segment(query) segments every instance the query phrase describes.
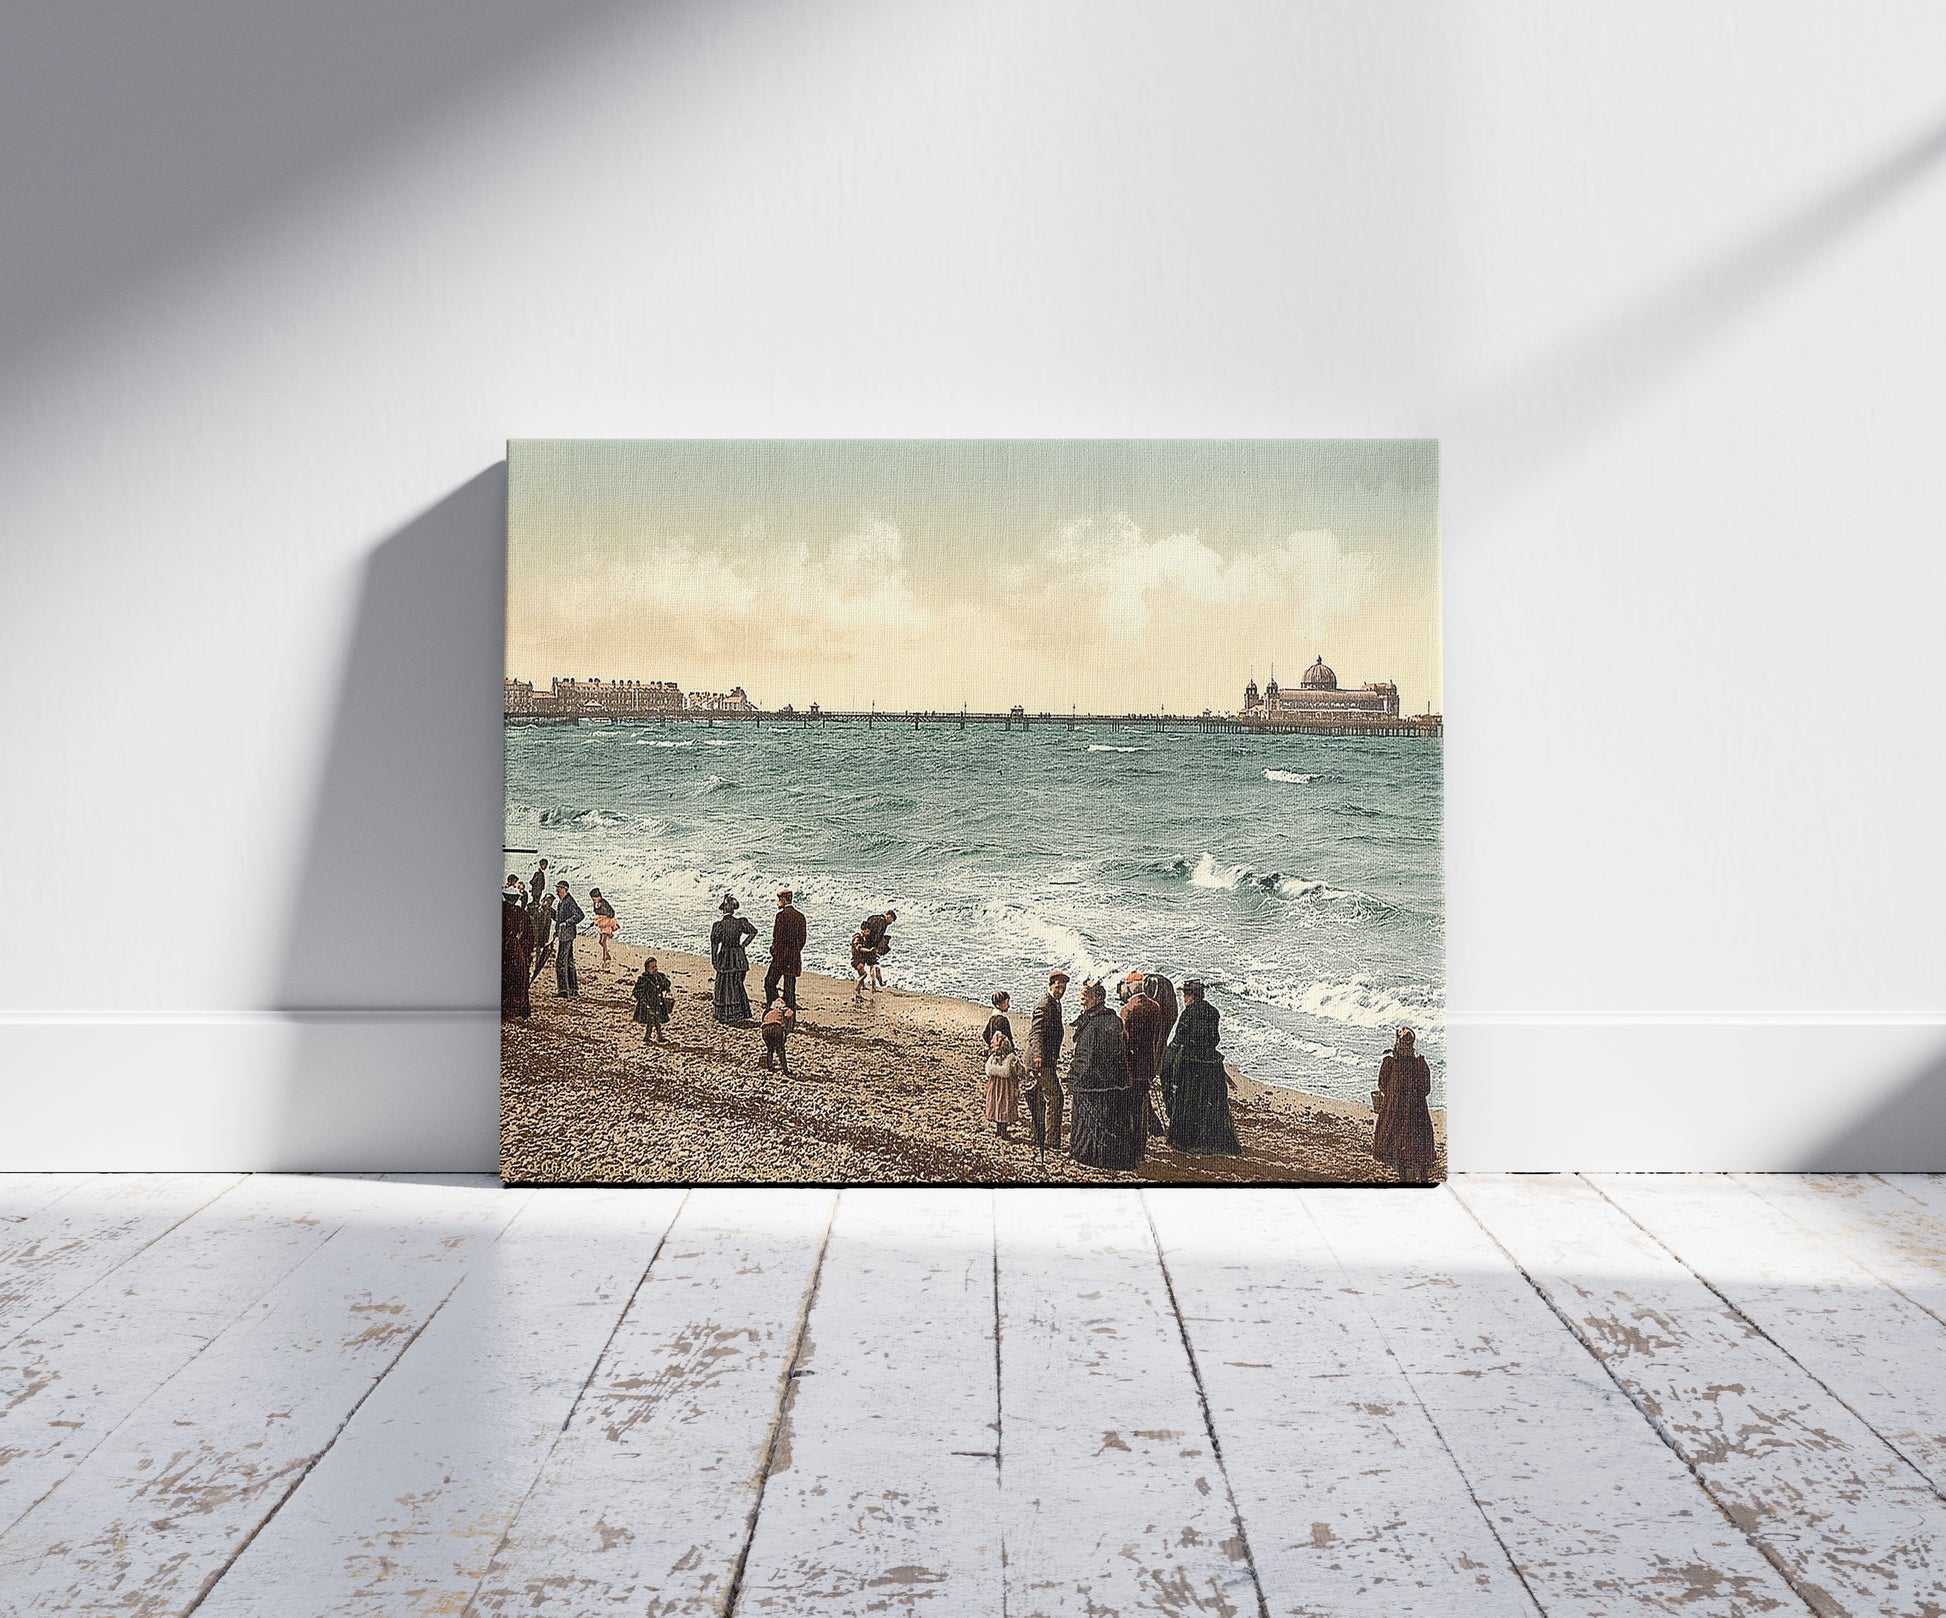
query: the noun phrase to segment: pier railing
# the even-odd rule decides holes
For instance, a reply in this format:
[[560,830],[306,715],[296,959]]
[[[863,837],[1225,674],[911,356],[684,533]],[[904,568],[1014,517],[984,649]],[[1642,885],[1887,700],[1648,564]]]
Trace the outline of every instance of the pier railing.
[[868,727],[997,727],[1004,730],[1089,729],[1288,734],[1357,737],[1443,737],[1443,716],[1360,716],[1343,720],[1255,719],[1232,715],[1155,712],[1115,714],[952,710],[782,710],[766,711],[671,710],[611,714],[592,710],[573,715],[508,713],[505,722],[513,726],[595,724],[630,726],[657,725],[864,725]]

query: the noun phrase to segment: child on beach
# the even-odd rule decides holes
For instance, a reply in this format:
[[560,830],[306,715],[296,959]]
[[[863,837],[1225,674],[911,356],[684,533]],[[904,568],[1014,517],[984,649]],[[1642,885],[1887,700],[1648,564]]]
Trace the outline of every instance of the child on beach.
[[600,888],[591,888],[590,892],[595,916],[595,927],[599,937],[603,972],[611,968],[610,944],[618,929],[618,920],[613,906],[603,897]]
[[652,1038],[657,1042],[664,1042],[663,1030],[675,1008],[670,977],[659,970],[656,958],[650,955],[645,961],[640,975],[633,986],[635,1009],[632,1020],[645,1026],[644,1045]]
[[794,1028],[795,1015],[779,998],[771,1001],[762,1020],[761,1027],[765,1050],[759,1065],[768,1070],[779,1067],[784,1076],[790,1076],[786,1046],[787,1038]]
[[1022,1084],[1029,1076],[1025,1064],[1017,1053],[1011,1038],[1006,1033],[997,1033],[992,1041],[991,1052],[985,1066],[985,1118],[995,1125],[998,1138],[1011,1141],[1013,1125],[1018,1121],[1018,1110]]

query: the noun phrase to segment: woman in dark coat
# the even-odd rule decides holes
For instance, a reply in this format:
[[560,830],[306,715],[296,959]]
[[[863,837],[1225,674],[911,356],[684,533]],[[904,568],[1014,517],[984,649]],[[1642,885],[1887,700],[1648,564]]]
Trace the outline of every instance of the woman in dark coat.
[[1082,1013],[1074,1025],[1073,1055],[1068,1087],[1072,1103],[1070,1154],[1076,1162],[1103,1169],[1126,1171],[1139,1167],[1147,1144],[1147,1089],[1130,1083],[1127,1041],[1120,1017],[1106,1007],[1104,987],[1092,979],[1082,989]]
[[719,906],[722,918],[711,928],[710,951],[715,974],[713,1009],[716,1020],[725,1024],[746,1024],[753,1019],[746,980],[749,965],[746,946],[758,931],[749,920],[737,913],[739,906],[734,896],[726,894]]
[[1436,1142],[1429,1110],[1430,1070],[1426,1059],[1416,1053],[1414,1032],[1409,1028],[1399,1028],[1392,1051],[1383,1059],[1378,1079],[1377,1110],[1373,1156],[1392,1167],[1403,1184],[1431,1184],[1436,1160]]
[[503,898],[502,1018],[527,1018],[531,1012],[528,972],[535,941],[533,920],[522,903],[516,880],[510,876]]
[[1197,1155],[1241,1155],[1230,1109],[1228,1079],[1219,1048],[1220,1013],[1206,1001],[1204,984],[1191,979],[1182,985],[1183,1008],[1163,1061],[1163,1089],[1169,1117],[1168,1142],[1174,1150]]

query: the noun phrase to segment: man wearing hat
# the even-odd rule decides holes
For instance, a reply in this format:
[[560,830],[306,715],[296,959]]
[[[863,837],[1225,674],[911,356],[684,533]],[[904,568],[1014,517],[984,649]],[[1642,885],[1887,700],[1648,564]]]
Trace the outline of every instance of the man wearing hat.
[[794,1016],[797,1011],[796,982],[802,971],[802,954],[808,935],[808,925],[804,914],[795,907],[793,889],[785,888],[777,892],[777,910],[773,925],[770,961],[764,983],[764,999],[767,1006],[779,998]]
[[1058,1067],[1065,1036],[1061,1002],[1069,983],[1067,972],[1056,970],[1050,974],[1048,988],[1032,1015],[1029,1038],[1029,1063],[1042,1104],[1046,1145],[1058,1150],[1061,1144],[1065,1103]]

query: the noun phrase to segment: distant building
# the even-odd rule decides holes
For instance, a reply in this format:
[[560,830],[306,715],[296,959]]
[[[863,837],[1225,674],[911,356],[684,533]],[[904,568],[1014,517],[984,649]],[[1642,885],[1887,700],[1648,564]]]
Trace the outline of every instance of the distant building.
[[753,713],[759,710],[741,686],[735,686],[728,693],[708,692],[689,692],[683,699],[683,707],[689,711]]
[[1352,688],[1340,688],[1335,672],[1318,657],[1295,689],[1280,688],[1274,673],[1260,694],[1253,677],[1246,687],[1240,717],[1262,721],[1320,724],[1342,723],[1351,724],[1398,717],[1401,711],[1398,688],[1394,682],[1380,682]]
[[610,681],[592,677],[584,680],[556,677],[552,683],[553,712],[562,716],[619,717],[652,716],[680,711],[683,697],[675,681]]
[[681,692],[674,682],[614,681],[555,677],[549,690],[537,691],[530,682],[508,678],[503,681],[504,715],[511,718],[642,717],[681,711]]

